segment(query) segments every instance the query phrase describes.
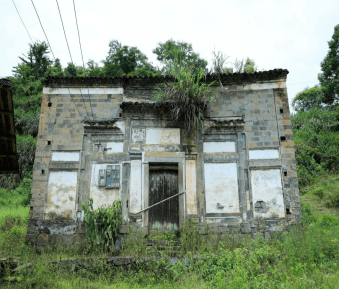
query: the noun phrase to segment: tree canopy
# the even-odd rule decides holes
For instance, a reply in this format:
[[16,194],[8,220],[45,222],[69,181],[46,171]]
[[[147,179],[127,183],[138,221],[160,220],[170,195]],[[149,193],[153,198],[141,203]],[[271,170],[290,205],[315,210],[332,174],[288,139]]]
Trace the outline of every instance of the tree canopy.
[[140,51],[137,47],[122,46],[121,43],[116,40],[112,40],[109,44],[109,50],[108,55],[103,62],[104,65],[103,70],[105,76],[113,76],[132,75],[136,75],[147,76],[156,73],[156,70],[148,60],[147,56]]
[[171,39],[163,43],[158,43],[158,46],[152,52],[157,55],[157,59],[164,67],[163,69],[166,71],[170,71],[167,66],[168,64],[181,63],[186,67],[187,66],[192,67],[194,73],[199,73],[201,68],[203,71],[207,71],[207,61],[201,58],[198,53],[194,52],[192,45],[186,42],[175,41]]
[[319,74],[318,78],[322,87],[324,95],[324,102],[330,105],[338,104],[339,100],[339,24],[334,29],[334,33],[331,40],[328,43],[329,47],[329,51],[324,59],[321,63],[321,67],[322,73]]
[[293,109],[296,111],[301,111],[303,112],[308,111],[315,108],[321,108],[323,105],[324,97],[322,89],[317,85],[311,88],[306,88],[295,97],[292,102]]
[[27,52],[27,56],[23,54],[24,58],[19,56],[19,58],[22,62],[17,65],[13,70],[15,77],[24,78],[33,77],[34,79],[38,79],[45,76],[52,62],[48,56],[49,51],[48,50],[48,45],[44,41],[42,42],[37,41],[33,44],[29,44],[29,51]]

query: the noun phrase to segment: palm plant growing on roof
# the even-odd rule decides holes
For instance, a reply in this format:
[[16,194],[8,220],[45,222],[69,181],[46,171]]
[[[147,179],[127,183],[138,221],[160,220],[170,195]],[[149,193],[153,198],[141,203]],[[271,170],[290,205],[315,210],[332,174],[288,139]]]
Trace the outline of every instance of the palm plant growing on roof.
[[183,64],[178,55],[174,61],[167,63],[168,74],[174,77],[174,82],[165,83],[160,87],[156,89],[156,93],[154,95],[156,101],[160,103],[168,102],[169,110],[167,113],[167,118],[172,121],[181,123],[183,128],[190,130],[192,129],[196,129],[203,126],[204,112],[208,106],[214,99],[213,93],[209,88],[216,82],[214,81],[209,84],[203,83],[202,80],[205,74],[202,68],[194,73],[194,68],[192,64]]

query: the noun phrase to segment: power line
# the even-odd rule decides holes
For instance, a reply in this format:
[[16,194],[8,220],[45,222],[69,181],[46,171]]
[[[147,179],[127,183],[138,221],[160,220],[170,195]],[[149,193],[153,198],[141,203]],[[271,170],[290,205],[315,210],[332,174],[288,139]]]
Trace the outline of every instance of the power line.
[[[26,30],[29,36],[31,35],[29,33],[25,25]],[[67,104],[65,102],[63,98],[62,99],[65,105]],[[70,109],[66,106],[68,108],[69,111],[71,113]],[[80,112],[78,110],[79,114],[81,116]],[[60,95],[60,94],[59,88],[58,90]],[[12,0],[14,4],[15,5],[14,1]],[[19,11],[18,14],[19,14],[19,16],[20,16]],[[54,54],[53,57],[54,57]],[[55,60],[55,58],[54,59]],[[34,5],[34,4],[33,5]],[[16,6],[15,6],[16,7]],[[17,10],[18,11],[18,10]],[[21,17],[20,17],[21,18]],[[31,39],[32,40],[32,39]],[[32,42],[33,42],[33,41]],[[59,97],[59,96],[58,97]]]
[[[73,66],[74,64],[71,53],[68,42],[64,26],[62,18],[61,13],[58,2],[58,0],[56,0],[56,2],[57,4],[60,17],[63,28],[64,34],[68,48],[69,53]],[[80,90],[81,96],[84,104],[85,106],[85,102],[82,94],[81,88],[79,88]],[[87,109],[87,107],[85,107],[85,108],[87,115],[89,115]],[[69,92],[71,95],[70,91]]]
[[[47,40],[50,48],[53,55],[54,60],[55,62],[55,57],[49,42],[46,34],[44,30],[41,22],[37,11],[33,2],[33,0],[31,0],[32,3],[38,18],[44,33]],[[69,87],[68,89],[69,93],[70,93],[70,97],[72,100],[81,118],[82,117],[84,121],[84,119],[80,113],[75,103],[73,98],[72,98],[71,94],[69,90]],[[59,93],[60,95],[60,92],[58,88]]]
[[59,13],[62,25],[64,33],[64,34],[68,48],[68,49],[72,63],[74,64],[70,50],[66,34],[62,18],[58,2],[58,0],[56,0],[56,1],[58,8]]
[[46,38],[50,48],[53,56],[54,58],[55,61],[55,57],[50,44],[46,34],[42,25],[40,18],[33,2],[33,0],[31,0],[32,3],[38,18],[41,26]]
[[82,49],[81,45],[80,36],[78,25],[76,12],[75,5],[75,4],[74,0],[73,0],[73,4],[75,16],[77,28],[78,34],[79,42],[81,53],[83,65],[84,70],[85,68],[84,62]]
[[24,26],[31,40],[31,41],[33,45],[33,41],[28,31],[28,30],[23,21],[15,4],[14,0],[12,0],[13,3],[20,18],[22,22],[22,23]]
[[[85,68],[82,49],[80,38],[80,35],[78,25],[77,17],[76,13],[75,4],[74,0],[73,0],[73,4],[75,16],[77,28],[78,34],[79,42],[81,53],[83,65],[84,72],[85,72]],[[91,99],[89,93],[89,87],[88,89],[88,95],[90,103],[90,107],[92,112],[92,116],[94,116],[93,110],[91,104]],[[86,76],[86,73],[85,74]],[[80,90],[81,92],[81,89]]]

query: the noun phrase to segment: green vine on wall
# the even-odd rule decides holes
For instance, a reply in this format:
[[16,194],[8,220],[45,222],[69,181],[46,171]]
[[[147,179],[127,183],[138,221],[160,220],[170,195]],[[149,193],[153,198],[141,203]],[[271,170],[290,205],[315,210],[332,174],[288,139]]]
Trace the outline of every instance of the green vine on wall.
[[106,208],[105,207],[101,207],[93,211],[93,199],[89,199],[88,205],[81,203],[84,211],[84,220],[86,224],[86,241],[88,246],[90,250],[97,250],[108,251],[113,249],[115,241],[119,235],[119,227],[121,223],[122,219],[122,207],[121,200],[114,201],[112,205]]

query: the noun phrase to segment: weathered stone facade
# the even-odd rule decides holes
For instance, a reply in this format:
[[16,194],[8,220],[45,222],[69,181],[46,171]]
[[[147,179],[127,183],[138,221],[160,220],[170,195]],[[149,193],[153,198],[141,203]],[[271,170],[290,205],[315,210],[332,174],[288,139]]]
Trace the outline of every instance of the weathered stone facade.
[[[122,199],[123,219],[122,233],[126,232],[126,225],[131,222],[139,226],[147,233],[150,228],[178,228],[187,217],[193,219],[202,226],[207,225],[223,232],[234,230],[244,233],[256,233],[260,224],[265,231],[275,231],[301,220],[300,205],[294,148],[286,85],[287,69],[247,74],[229,74],[218,77],[207,76],[205,81],[219,80],[214,87],[216,101],[206,113],[204,129],[198,130],[193,138],[181,127],[166,120],[166,105],[154,104],[152,94],[157,86],[172,79],[159,77],[141,78],[136,77],[106,78],[64,78],[52,77],[45,79],[33,176],[31,206],[26,242],[35,241],[38,234],[38,244],[48,244],[52,239],[74,242],[77,237],[83,238],[85,233],[81,203],[93,199],[95,208],[111,204],[115,199]],[[179,193],[184,192],[177,197],[177,208],[159,222],[156,216],[156,210],[146,209],[155,202],[153,197],[162,185],[161,180],[176,180],[170,187]]]

